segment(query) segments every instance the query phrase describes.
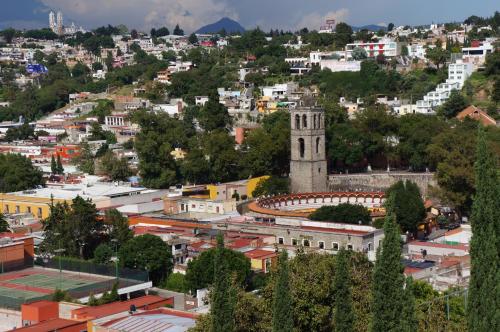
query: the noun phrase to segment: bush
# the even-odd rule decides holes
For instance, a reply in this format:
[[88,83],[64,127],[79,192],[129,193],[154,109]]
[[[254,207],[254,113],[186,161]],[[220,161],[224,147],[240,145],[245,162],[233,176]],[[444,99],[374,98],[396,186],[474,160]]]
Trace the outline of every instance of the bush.
[[183,274],[179,273],[173,273],[171,274],[170,274],[166,282],[165,283],[164,288],[172,291],[184,293],[187,293],[189,289],[186,282],[185,277]]
[[371,219],[369,211],[364,207],[360,205],[353,205],[348,203],[344,203],[337,206],[324,206],[318,209],[309,216],[309,219],[317,221],[326,221],[343,223],[354,224],[359,224],[368,225]]
[[94,254],[94,262],[98,264],[108,264],[113,256],[114,254],[112,250],[108,245],[103,243],[104,244],[101,244],[95,249]]

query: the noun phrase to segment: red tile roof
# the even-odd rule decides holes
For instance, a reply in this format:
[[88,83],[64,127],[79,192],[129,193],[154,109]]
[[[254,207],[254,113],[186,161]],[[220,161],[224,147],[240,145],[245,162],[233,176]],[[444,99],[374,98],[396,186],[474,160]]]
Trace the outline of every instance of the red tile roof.
[[125,312],[129,310],[131,305],[135,305],[136,308],[141,308],[149,306],[157,307],[172,300],[171,299],[167,299],[157,296],[149,295],[130,300],[121,302],[115,302],[107,304],[91,307],[90,306],[72,310],[71,312],[72,318],[77,319],[82,319],[86,320],[98,318],[111,315],[122,312]]
[[35,332],[48,332],[57,331],[61,329],[72,327],[77,327],[81,324],[81,328],[87,327],[85,322],[57,318],[54,319],[38,323],[30,326],[18,328],[10,331]]
[[277,253],[273,251],[269,251],[261,249],[256,249],[244,253],[245,256],[251,259],[262,259],[266,258],[273,257],[277,256]]

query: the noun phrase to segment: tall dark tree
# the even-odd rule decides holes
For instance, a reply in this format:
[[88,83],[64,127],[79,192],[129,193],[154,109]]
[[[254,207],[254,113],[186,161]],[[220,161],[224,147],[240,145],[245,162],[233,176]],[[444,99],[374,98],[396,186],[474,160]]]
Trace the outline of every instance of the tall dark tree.
[[41,171],[32,164],[31,160],[21,155],[15,154],[0,154],[0,192],[11,192],[35,188],[35,187],[44,183]]
[[335,305],[334,306],[334,331],[339,332],[345,332],[354,331],[354,325],[355,317],[352,305],[351,286],[348,251],[342,250],[336,256],[335,274],[333,284]]
[[51,173],[54,174],[58,174],[57,170],[57,166],[56,161],[53,155],[51,157]]
[[469,285],[469,292],[467,310],[467,319],[469,331],[496,331],[500,330],[500,278],[500,255],[500,185],[497,162],[487,143],[484,130],[480,129],[476,152],[475,174],[476,192],[473,203],[471,221],[472,230],[471,249],[471,277]]
[[56,173],[62,175],[64,174],[64,167],[63,167],[60,155],[58,153],[56,163]]
[[416,233],[418,224],[423,221],[426,215],[425,207],[420,192],[419,187],[414,182],[408,181],[399,181],[390,187],[385,195],[388,197],[392,194],[394,195],[394,204],[393,208],[397,222],[403,232],[407,232]]
[[106,210],[104,218],[104,222],[107,226],[110,239],[115,241],[116,239],[117,249],[133,238],[133,232],[129,228],[128,220],[116,209]]
[[401,332],[414,332],[418,330],[418,321],[416,315],[415,301],[415,297],[413,291],[413,280],[411,277],[407,277],[406,280],[406,285],[405,285],[403,305],[401,312]]
[[6,219],[3,213],[0,213],[0,233],[7,232],[9,232],[10,227],[9,224]]
[[214,281],[213,288],[211,292],[211,321],[210,332],[216,332],[223,331],[231,332],[235,330],[235,322],[234,318],[235,302],[234,296],[235,296],[230,278],[231,278],[223,253],[224,245],[223,235],[219,234],[217,237],[217,247],[214,265]]
[[381,245],[378,250],[373,277],[373,288],[372,293],[373,299],[372,322],[371,331],[376,332],[401,331],[401,311],[404,292],[403,288],[404,284],[403,266],[401,260],[400,232],[391,207],[392,204],[388,204],[388,214],[384,226],[384,238]]
[[179,27],[179,24],[177,24],[174,29],[173,31],[173,35],[182,36],[184,35],[184,31]]
[[284,249],[279,257],[278,265],[277,278],[274,288],[273,301],[273,307],[272,328],[273,332],[287,332],[293,330],[293,319],[292,300],[290,292],[289,276],[288,257],[287,253]]

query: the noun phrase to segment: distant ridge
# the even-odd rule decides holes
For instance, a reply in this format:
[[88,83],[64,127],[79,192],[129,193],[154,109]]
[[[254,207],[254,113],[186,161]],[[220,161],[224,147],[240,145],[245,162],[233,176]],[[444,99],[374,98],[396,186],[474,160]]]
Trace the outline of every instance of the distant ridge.
[[237,22],[229,18],[225,17],[215,23],[204,26],[198,29],[195,33],[200,34],[204,34],[217,33],[224,29],[228,34],[235,33],[242,33],[246,30]]
[[378,31],[381,29],[385,31],[387,30],[387,26],[383,26],[374,24],[369,24],[371,25],[366,25],[359,27],[352,27],[353,31],[357,32],[358,31],[365,29],[369,31],[377,32]]

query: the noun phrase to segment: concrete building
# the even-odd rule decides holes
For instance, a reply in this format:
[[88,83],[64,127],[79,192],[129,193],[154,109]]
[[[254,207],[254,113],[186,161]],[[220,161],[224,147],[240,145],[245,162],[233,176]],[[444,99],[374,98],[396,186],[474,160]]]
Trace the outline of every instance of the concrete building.
[[327,168],[325,144],[324,110],[319,108],[298,108],[291,111],[291,156],[290,169],[291,191],[295,193],[300,192],[304,193],[313,192],[325,192],[327,183]]
[[401,48],[399,43],[391,39],[384,38],[377,42],[358,42],[347,44],[345,48],[346,55],[346,59],[352,59],[352,53],[355,48],[360,48],[365,50],[369,58],[374,58],[382,54],[385,57],[394,57],[399,56],[401,52]]

